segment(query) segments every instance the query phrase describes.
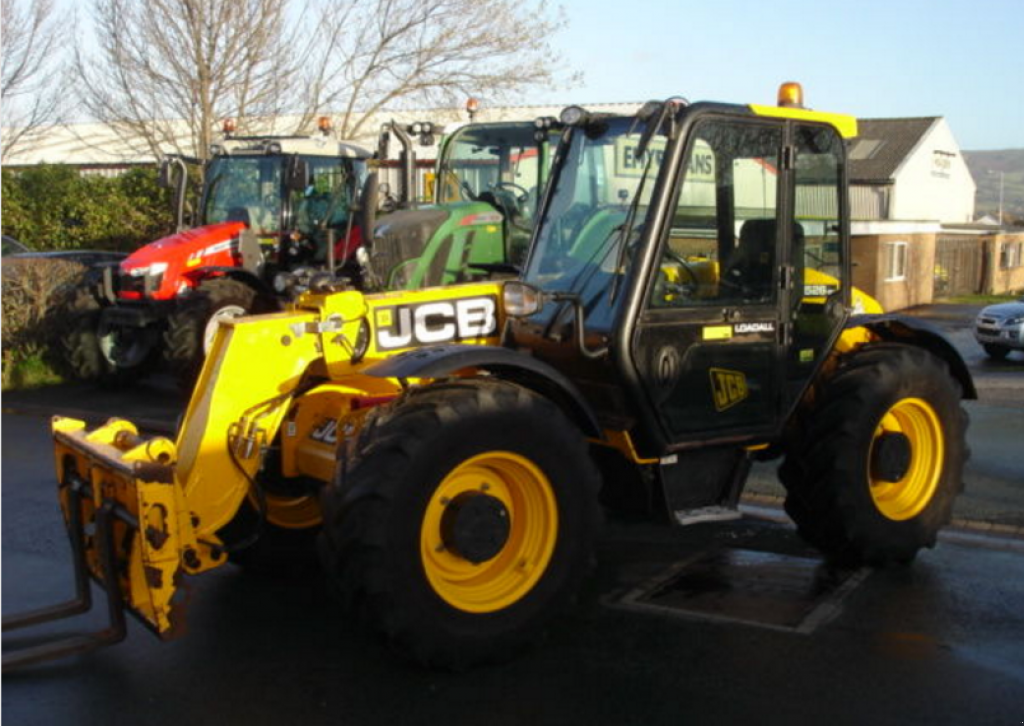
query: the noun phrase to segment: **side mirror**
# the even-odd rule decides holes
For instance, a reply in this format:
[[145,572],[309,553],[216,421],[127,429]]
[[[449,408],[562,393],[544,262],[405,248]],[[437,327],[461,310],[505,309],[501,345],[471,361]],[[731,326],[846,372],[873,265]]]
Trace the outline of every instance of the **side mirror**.
[[373,231],[375,226],[377,209],[379,197],[379,180],[377,172],[372,172],[367,177],[362,190],[359,203],[360,223],[364,244],[369,243],[373,236]]
[[285,169],[285,177],[284,182],[288,191],[299,192],[306,190],[309,173],[308,166],[306,161],[297,156],[291,156],[288,160]]

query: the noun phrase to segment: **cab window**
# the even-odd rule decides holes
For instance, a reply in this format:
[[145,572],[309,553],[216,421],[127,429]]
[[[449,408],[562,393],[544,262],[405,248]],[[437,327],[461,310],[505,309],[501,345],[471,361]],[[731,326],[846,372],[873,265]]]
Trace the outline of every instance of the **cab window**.
[[652,290],[651,306],[658,308],[732,304],[772,304],[776,298],[778,186],[782,132],[781,127],[722,120],[706,120],[697,126],[688,152],[670,231],[664,245],[657,280]]

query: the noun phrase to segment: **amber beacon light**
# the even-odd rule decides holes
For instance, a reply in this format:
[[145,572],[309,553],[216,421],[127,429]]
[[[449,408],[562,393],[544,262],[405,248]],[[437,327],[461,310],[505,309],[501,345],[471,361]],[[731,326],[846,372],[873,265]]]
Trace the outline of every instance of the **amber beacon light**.
[[785,82],[780,85],[778,92],[778,106],[782,107],[799,108],[805,107],[803,102],[804,98],[802,86],[796,82]]

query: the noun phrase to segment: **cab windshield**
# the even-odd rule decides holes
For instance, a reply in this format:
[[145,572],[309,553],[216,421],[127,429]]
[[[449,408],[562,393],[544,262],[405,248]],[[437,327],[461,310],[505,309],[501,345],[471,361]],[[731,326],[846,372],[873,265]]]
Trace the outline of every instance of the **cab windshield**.
[[207,173],[207,188],[202,216],[207,224],[228,221],[243,221],[257,233],[275,233],[280,230],[282,198],[282,174],[283,156],[236,157],[215,157],[210,163]]
[[[281,232],[285,214],[290,217],[289,230],[295,230],[310,236],[322,227],[340,227],[346,223],[356,180],[352,177],[357,174],[351,160],[332,157],[302,156],[308,168],[307,184],[303,189],[285,192],[283,181],[283,171],[288,155],[267,156],[236,156],[218,157],[211,161],[207,174],[208,181],[202,216],[207,224],[228,221],[243,221],[258,235],[273,235]],[[283,203],[286,192],[289,197],[287,206]]]
[[593,123],[585,129],[574,130],[554,175],[550,202],[545,215],[539,222],[532,251],[524,277],[527,282],[548,292],[569,291],[580,293],[590,322],[598,322],[611,314],[612,291],[629,267],[632,250],[645,223],[654,184],[664,157],[666,136],[658,134],[652,138],[642,159],[636,152],[645,125],[633,118],[613,118]]
[[487,194],[511,193],[518,197],[537,198],[543,181],[542,154],[538,143],[535,139],[535,126],[531,123],[503,124],[499,127],[469,126],[455,132],[445,148],[445,157],[439,171],[439,203],[479,200]]

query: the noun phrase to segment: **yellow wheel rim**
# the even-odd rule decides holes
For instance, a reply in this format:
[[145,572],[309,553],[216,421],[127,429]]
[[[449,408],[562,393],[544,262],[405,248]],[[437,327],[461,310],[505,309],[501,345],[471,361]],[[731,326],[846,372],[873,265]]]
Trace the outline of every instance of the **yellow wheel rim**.
[[888,481],[868,475],[872,499],[878,511],[890,520],[899,521],[907,520],[921,513],[931,501],[936,491],[942,472],[944,457],[944,442],[940,420],[931,405],[919,398],[907,398],[899,401],[883,416],[875,432],[869,462],[874,454],[874,442],[887,433],[903,434],[910,445],[910,457],[908,466],[898,481]]
[[[266,519],[270,524],[287,529],[305,529],[319,526],[322,522],[322,515],[318,498],[309,496],[289,497],[267,494],[266,499]],[[250,493],[249,498],[254,507],[258,510],[260,503],[258,498]]]
[[[426,576],[434,591],[451,606],[470,613],[487,613],[499,611],[516,603],[532,590],[547,569],[556,545],[558,533],[557,503],[550,482],[543,472],[528,459],[510,452],[495,451],[476,456],[463,462],[449,473],[433,493],[423,517],[420,540],[421,558]],[[447,548],[442,538],[442,519],[446,509],[459,495],[481,492],[498,499],[508,512],[509,530],[507,539],[497,555],[476,565]]]

